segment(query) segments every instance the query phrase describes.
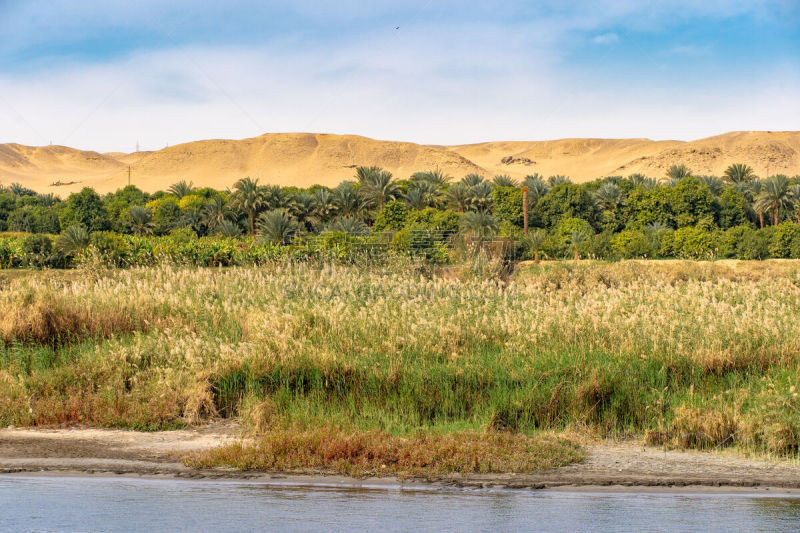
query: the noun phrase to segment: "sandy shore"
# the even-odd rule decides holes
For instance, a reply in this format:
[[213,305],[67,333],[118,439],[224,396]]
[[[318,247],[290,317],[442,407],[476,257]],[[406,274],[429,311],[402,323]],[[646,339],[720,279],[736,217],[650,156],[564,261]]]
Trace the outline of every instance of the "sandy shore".
[[[397,485],[399,481],[393,478],[371,478],[359,480],[317,472],[267,473],[244,472],[226,469],[200,470],[189,468],[180,463],[180,458],[190,451],[206,449],[242,438],[238,425],[230,421],[210,425],[200,429],[147,433],[102,429],[21,429],[9,428],[0,430],[0,473],[75,473],[95,475],[163,476],[179,478],[230,479],[261,481],[277,483],[326,485],[359,487]],[[749,459],[731,452],[718,453],[687,451],[669,451],[628,443],[597,442],[587,445],[588,457],[584,463],[531,474],[456,475],[434,480],[432,485],[481,488],[518,488],[588,490],[646,490],[759,491],[775,491],[800,494],[800,465],[783,462]],[[420,481],[404,481],[403,486],[413,486]]]

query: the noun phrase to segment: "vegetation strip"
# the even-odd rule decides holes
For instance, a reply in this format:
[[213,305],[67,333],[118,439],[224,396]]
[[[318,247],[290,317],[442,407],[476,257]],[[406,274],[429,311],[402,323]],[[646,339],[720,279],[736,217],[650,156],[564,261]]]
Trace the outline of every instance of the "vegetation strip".
[[773,175],[761,180],[748,165],[730,164],[723,177],[695,175],[685,165],[674,165],[661,180],[639,174],[603,177],[589,183],[574,184],[565,176],[528,175],[522,182],[500,174],[491,179],[472,173],[457,181],[437,170],[417,172],[400,181],[379,167],[356,167],[354,179],[333,188],[315,186],[305,189],[262,185],[252,178],[240,178],[231,190],[198,189],[184,180],[150,195],[131,185],[102,197],[89,187],[62,200],[52,194],[39,194],[18,184],[0,188],[0,231],[18,232],[0,235],[0,268],[33,267],[66,267],[98,263],[120,266],[152,266],[165,261],[198,266],[257,265],[284,259],[363,263],[391,251],[422,257],[433,263],[462,263],[465,247],[495,240],[494,253],[511,259],[588,258],[612,260],[636,258],[736,259],[800,258],[800,176]]
[[[796,317],[800,311],[800,266],[792,262],[722,264],[685,262],[547,263],[521,265],[510,279],[431,277],[399,259],[385,268],[278,263],[262,268],[202,269],[170,266],[70,273],[30,272],[6,281],[0,293],[0,316],[5,342],[0,343],[0,425],[84,424],[149,430],[182,427],[220,418],[239,417],[253,435],[306,435],[323,426],[342,435],[370,435],[371,440],[414,439],[419,435],[500,434],[531,436],[573,429],[607,437],[639,436],[658,446],[700,448],[734,447],[742,451],[797,458],[800,441],[799,352]],[[81,316],[81,321],[52,319],[45,328],[20,320],[36,302],[51,302],[51,316]]]

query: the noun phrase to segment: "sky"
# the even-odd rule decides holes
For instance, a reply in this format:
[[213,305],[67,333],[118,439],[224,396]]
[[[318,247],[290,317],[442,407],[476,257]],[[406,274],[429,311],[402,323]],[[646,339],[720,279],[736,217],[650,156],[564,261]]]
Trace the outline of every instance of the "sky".
[[100,151],[154,150],[183,142],[212,138],[244,138],[272,132],[313,132],[357,134],[375,138],[434,144],[458,144],[494,140],[539,140],[572,137],[694,139],[737,130],[800,130],[800,0],[676,0],[478,1],[424,0],[252,1],[154,0],[118,1],[0,0],[0,141],[34,145],[56,144]]

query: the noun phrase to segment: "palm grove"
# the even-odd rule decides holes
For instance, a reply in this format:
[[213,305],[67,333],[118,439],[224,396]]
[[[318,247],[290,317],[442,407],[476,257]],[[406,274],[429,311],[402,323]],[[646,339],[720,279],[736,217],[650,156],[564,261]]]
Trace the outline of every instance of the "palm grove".
[[[297,247],[319,238],[381,243],[400,251],[438,247],[437,260],[445,261],[455,239],[472,242],[499,239],[514,244],[506,249],[521,258],[591,258],[610,259],[655,257],[763,259],[769,257],[800,257],[800,176],[774,175],[761,180],[747,164],[732,164],[721,177],[695,175],[685,165],[674,165],[661,180],[636,174],[627,177],[613,176],[582,184],[573,184],[568,177],[530,175],[519,181],[503,174],[490,178],[470,173],[458,181],[438,170],[418,172],[401,181],[379,167],[358,167],[353,178],[332,188],[317,185],[306,189],[259,184],[258,179],[242,178],[227,191],[196,187],[184,180],[151,195],[131,185],[101,197],[89,187],[62,200],[52,194],[39,194],[18,184],[0,188],[0,231],[21,233],[5,233],[6,253],[0,252],[0,266],[14,266],[12,239],[18,243],[17,255],[43,258],[52,266],[64,266],[91,246],[123,254],[134,238],[208,242],[229,241],[260,243],[274,247]],[[530,233],[523,235],[523,187],[528,191]],[[17,264],[24,267],[25,257],[17,257]]]

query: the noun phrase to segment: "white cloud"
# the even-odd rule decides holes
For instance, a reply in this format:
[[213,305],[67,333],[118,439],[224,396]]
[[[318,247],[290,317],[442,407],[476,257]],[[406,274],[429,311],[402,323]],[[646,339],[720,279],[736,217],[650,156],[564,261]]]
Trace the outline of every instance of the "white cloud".
[[598,44],[614,44],[618,34],[603,31],[609,22],[639,14],[636,24],[655,24],[656,16],[632,0],[607,3],[605,11],[587,3],[585,16],[577,16],[570,8],[509,26],[505,23],[435,20],[404,24],[400,31],[366,26],[362,32],[343,32],[335,41],[319,42],[288,34],[256,46],[179,46],[166,50],[137,52],[109,63],[62,63],[45,70],[0,74],[0,142],[35,144],[57,143],[104,151],[132,151],[138,139],[145,150],[203,138],[239,138],[280,131],[313,131],[360,134],[378,138],[445,144],[497,139],[538,139],[591,136],[608,137],[696,138],[736,129],[796,129],[800,112],[800,70],[796,62],[758,73],[760,78],[781,81],[755,86],[731,73],[731,80],[681,80],[661,86],[659,81],[603,78],[579,81],[562,45],[574,29],[592,35]]
[[591,40],[597,44],[615,44],[619,43],[620,39],[619,34],[611,32],[613,33],[606,33],[598,35]]

